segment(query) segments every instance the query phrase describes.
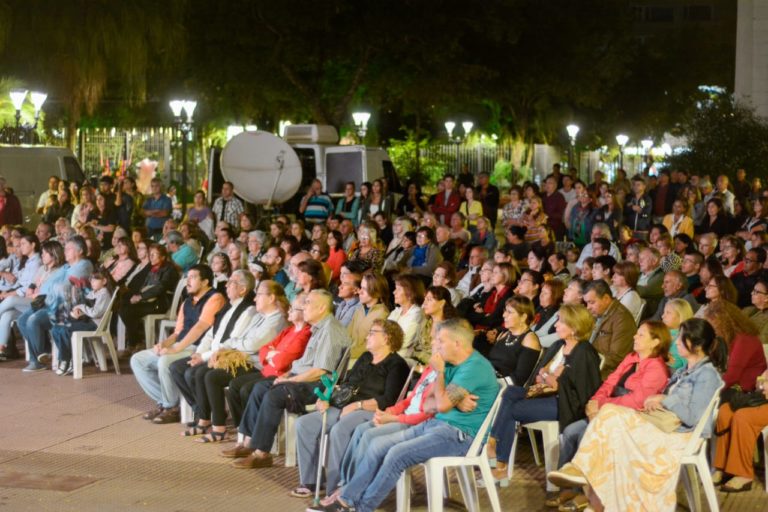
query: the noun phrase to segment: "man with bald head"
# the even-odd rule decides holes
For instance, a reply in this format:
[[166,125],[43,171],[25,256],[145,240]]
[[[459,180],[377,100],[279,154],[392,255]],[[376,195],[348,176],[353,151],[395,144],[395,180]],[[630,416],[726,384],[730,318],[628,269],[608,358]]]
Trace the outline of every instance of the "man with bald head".
[[231,464],[238,469],[272,467],[272,458],[270,451],[285,411],[293,412],[317,401],[312,389],[319,385],[320,378],[336,369],[344,352],[352,343],[347,331],[333,315],[333,297],[327,290],[317,289],[309,293],[304,305],[304,319],[312,328],[312,334],[302,357],[294,361],[289,372],[276,378],[267,378],[254,385],[238,429],[244,440],[233,448],[222,451],[222,456],[239,459]]

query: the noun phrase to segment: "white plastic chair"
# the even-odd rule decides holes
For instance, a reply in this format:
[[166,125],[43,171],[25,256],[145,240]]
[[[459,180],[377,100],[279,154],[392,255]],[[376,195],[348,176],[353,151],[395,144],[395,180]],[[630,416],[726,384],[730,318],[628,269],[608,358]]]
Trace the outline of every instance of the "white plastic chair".
[[[493,477],[487,453],[487,435],[499,409],[506,385],[502,383],[491,408],[487,414],[465,456],[455,456],[433,457],[423,463],[427,485],[428,508],[429,512],[443,512],[443,498],[447,485],[444,476],[445,471],[449,468],[456,468],[459,484],[467,507],[470,512],[479,512],[480,508],[473,468],[478,467],[485,482],[493,482]],[[410,467],[401,474],[398,481],[396,495],[398,512],[410,512],[410,500],[411,480]],[[495,512],[501,512],[500,503],[495,485],[486,485],[491,505],[491,509]]]
[[[545,472],[548,473],[557,469],[556,466],[559,460],[559,421],[539,421],[522,425],[523,427],[527,429],[533,453],[535,464],[541,466],[541,461],[538,452],[538,445],[534,431],[541,431],[542,437]],[[518,436],[516,436],[513,445],[508,466],[508,476],[511,481],[512,478],[515,451]],[[602,354],[598,353],[599,359],[599,369],[602,370],[605,363],[605,358]],[[558,488],[547,480],[546,487],[548,491],[556,491]]]
[[168,312],[161,314],[149,314],[144,317],[144,324],[146,347],[148,349],[152,348],[155,344],[157,339],[155,329],[157,320],[175,320],[177,316],[179,304],[182,292],[186,285],[187,281],[186,277],[181,277],[173,294],[172,302]]
[[714,423],[717,416],[722,385],[715,391],[713,396],[692,433],[683,453],[681,464],[681,472],[690,509],[694,511],[702,510],[698,488],[693,486],[696,472],[698,472],[708,503],[710,512],[719,512],[719,505],[711,475],[711,471],[707,459],[707,440],[701,436],[707,422]]
[[[82,379],[83,351],[83,342],[86,338],[90,341],[96,355],[99,369],[104,373],[108,370],[103,344],[107,346],[116,374],[120,374],[117,352],[110,331],[110,323],[118,291],[114,290],[105,314],[100,321],[95,331],[74,331],[71,336],[72,353],[73,375],[73,379]],[[98,339],[101,343],[94,343],[94,339]]]

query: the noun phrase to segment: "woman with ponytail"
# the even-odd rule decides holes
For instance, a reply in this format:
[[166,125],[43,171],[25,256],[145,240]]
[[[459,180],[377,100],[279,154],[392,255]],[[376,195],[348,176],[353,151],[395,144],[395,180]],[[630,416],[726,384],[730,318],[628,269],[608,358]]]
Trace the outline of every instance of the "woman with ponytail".
[[[571,463],[547,475],[550,481],[562,488],[587,486],[590,502],[595,510],[619,510],[640,509],[673,511],[676,507],[676,490],[683,452],[694,430],[714,395],[723,384],[720,373],[724,371],[727,358],[727,347],[724,341],[716,335],[714,328],[705,320],[693,318],[682,323],[676,342],[679,353],[687,362],[687,366],[677,371],[671,378],[663,393],[646,397],[642,411],[610,404],[603,406],[589,425],[577,452]],[[712,424],[707,421],[702,434],[704,438],[711,436]]]

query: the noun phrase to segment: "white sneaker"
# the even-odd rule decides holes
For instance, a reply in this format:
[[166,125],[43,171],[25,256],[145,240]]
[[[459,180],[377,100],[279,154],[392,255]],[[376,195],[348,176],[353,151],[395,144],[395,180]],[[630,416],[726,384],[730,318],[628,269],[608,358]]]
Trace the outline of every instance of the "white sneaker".
[[65,375],[69,372],[71,371],[71,365],[69,362],[65,361],[60,361],[56,370],[55,371],[56,375],[61,376]]

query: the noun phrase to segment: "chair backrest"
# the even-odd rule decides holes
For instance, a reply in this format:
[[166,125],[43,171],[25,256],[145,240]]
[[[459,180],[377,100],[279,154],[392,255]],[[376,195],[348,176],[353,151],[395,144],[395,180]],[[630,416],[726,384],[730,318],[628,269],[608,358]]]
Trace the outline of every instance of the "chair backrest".
[[349,362],[351,354],[351,347],[343,348],[343,352],[336,369],[338,376],[338,382],[342,382],[349,368]]
[[493,404],[487,414],[466,454],[468,457],[479,456],[484,448],[488,431],[495,420],[499,408],[501,404],[502,397],[507,386],[505,382],[500,383],[498,392]]
[[410,385],[412,381],[417,365],[413,365],[410,369],[409,373],[401,391],[396,402],[400,402],[404,399],[410,388]]
[[684,455],[693,455],[699,448],[702,441],[702,433],[704,428],[708,422],[715,422],[719,407],[720,398],[720,394],[725,384],[721,384],[716,390],[693,431],[692,430],[691,436],[685,448]]
[[636,314],[634,318],[636,325],[639,325],[641,319],[647,304],[646,300],[645,299],[641,299],[641,305]]
[[172,319],[175,319],[178,313],[179,304],[183,290],[185,289],[187,282],[187,277],[181,277],[174,292],[170,309],[170,315]]
[[98,325],[96,330],[100,332],[109,330],[110,323],[113,311],[114,304],[115,304],[119,289],[116,288],[112,295],[112,296],[105,312]]

